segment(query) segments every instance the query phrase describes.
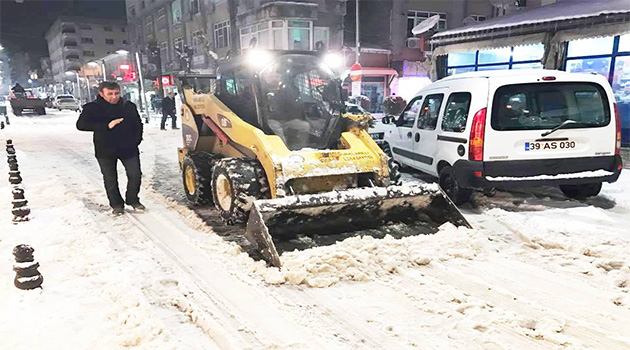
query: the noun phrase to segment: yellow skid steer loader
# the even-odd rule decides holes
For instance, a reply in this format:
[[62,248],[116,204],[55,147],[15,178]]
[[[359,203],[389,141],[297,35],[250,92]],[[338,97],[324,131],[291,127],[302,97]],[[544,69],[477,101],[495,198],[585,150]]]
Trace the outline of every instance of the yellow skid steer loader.
[[220,65],[216,75],[184,74],[177,77],[182,99],[183,147],[178,150],[180,168],[187,199],[196,204],[214,204],[226,224],[247,223],[245,234],[258,248],[269,264],[279,267],[281,262],[273,240],[294,237],[298,234],[337,234],[397,223],[431,222],[437,225],[447,222],[460,226],[470,226],[457,208],[437,185],[399,185],[400,174],[397,167],[383,152],[367,133],[371,115],[345,114],[345,97],[339,80],[323,58],[312,52],[250,50],[246,53]]

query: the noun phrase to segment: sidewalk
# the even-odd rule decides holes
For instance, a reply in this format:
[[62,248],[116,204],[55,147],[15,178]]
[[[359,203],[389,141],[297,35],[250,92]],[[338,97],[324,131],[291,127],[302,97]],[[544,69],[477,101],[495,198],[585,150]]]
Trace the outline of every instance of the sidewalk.
[[623,165],[625,169],[630,169],[630,149],[628,148],[622,148],[620,152],[622,159]]

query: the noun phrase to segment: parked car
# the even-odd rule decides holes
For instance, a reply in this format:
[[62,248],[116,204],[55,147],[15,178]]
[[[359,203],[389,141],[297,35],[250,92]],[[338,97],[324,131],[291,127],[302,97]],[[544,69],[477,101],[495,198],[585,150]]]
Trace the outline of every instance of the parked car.
[[545,70],[509,70],[465,73],[445,78],[422,89],[408,104],[394,124],[396,128],[385,133],[384,146],[396,162],[409,166],[438,178],[439,184],[457,204],[470,200],[473,190],[528,185],[557,185],[567,197],[580,199],[598,195],[603,182],[617,181],[622,168],[620,153],[621,136],[619,117],[611,88],[606,78],[599,75]]
[[60,111],[67,109],[75,111],[78,111],[82,108],[78,100],[73,97],[75,96],[69,95],[57,95],[53,101],[53,106]]

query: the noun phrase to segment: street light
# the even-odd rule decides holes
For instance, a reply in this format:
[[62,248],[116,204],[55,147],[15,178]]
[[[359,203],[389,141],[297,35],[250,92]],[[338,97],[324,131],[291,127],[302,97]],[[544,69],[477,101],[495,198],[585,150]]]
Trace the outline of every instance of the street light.
[[80,103],[81,103],[82,98],[81,95],[81,90],[79,76],[78,72],[70,71],[68,71],[64,74],[69,75],[76,74],[77,90],[78,95]]
[[129,51],[122,49],[120,49],[115,52],[118,54],[125,55],[129,53]]

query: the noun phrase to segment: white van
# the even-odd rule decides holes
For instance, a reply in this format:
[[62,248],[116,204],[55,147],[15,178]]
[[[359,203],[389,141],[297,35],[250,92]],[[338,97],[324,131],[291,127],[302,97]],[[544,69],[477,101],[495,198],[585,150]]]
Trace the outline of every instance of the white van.
[[441,186],[457,204],[470,200],[473,189],[530,185],[559,185],[565,196],[579,199],[598,195],[602,182],[616,182],[622,168],[620,152],[621,135],[619,119],[611,87],[604,76],[592,74],[580,74],[549,70],[506,70],[465,73],[445,78],[422,89],[409,103],[399,118],[394,121],[396,128],[386,131],[383,148],[397,162],[437,177]]

